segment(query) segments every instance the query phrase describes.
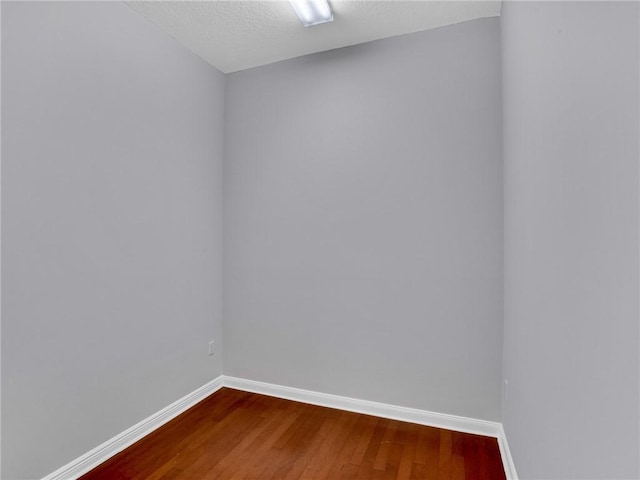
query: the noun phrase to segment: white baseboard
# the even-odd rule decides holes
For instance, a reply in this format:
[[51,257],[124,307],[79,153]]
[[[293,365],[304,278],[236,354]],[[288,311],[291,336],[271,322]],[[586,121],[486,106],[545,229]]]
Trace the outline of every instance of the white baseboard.
[[499,423],[403,407],[329,394],[249,380],[227,376],[223,376],[224,386],[250,392],[257,393],[327,407],[430,426],[456,431],[494,437],[499,437],[501,425]]
[[223,377],[220,376],[181,398],[170,405],[155,413],[78,458],[43,478],[42,480],[75,480],[150,433],[179,415],[219,389],[223,387]]
[[397,406],[283,386],[228,376],[220,376],[142,421],[45,477],[41,480],[74,480],[81,476],[158,428],[222,387],[226,387],[327,407],[441,428],[492,437],[497,439],[507,480],[517,480],[516,472],[502,425],[499,423]]
[[507,480],[517,480],[516,472],[501,423],[439,413],[334,395],[250,380],[227,376],[223,376],[223,382],[225,387],[287,399],[311,404],[402,421],[462,432],[492,437],[497,439]]
[[504,469],[507,480],[518,480],[515,464],[511,455],[505,432],[501,423],[500,428],[500,434],[497,438],[499,446]]

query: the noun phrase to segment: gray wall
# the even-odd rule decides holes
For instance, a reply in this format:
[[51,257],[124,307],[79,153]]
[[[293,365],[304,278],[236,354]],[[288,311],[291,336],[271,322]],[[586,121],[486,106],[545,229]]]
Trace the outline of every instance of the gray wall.
[[221,337],[221,191],[224,76],[119,2],[19,3],[2,2],[2,448],[3,478],[35,478],[48,473],[221,374],[221,356],[207,356],[207,340]]
[[224,181],[225,237],[225,374],[348,396],[491,420],[499,420],[502,346],[502,198],[500,35],[498,19],[487,19],[327,52],[233,74],[227,78]]
[[638,262],[639,54],[639,3],[551,2],[506,2],[502,13],[503,51],[505,194],[505,374],[509,382],[508,399],[504,404],[504,423],[520,479],[586,479],[639,478],[638,408],[639,400]]

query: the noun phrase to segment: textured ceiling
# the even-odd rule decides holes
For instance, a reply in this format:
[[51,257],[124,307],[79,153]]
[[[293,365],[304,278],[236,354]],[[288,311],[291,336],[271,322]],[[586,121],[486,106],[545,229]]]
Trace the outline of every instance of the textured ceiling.
[[359,0],[329,0],[335,17],[333,22],[304,28],[287,0],[210,0],[206,1],[130,1],[126,3],[225,74],[316,52],[328,50],[378,39],[457,23],[478,18],[499,16],[501,1],[417,0]]

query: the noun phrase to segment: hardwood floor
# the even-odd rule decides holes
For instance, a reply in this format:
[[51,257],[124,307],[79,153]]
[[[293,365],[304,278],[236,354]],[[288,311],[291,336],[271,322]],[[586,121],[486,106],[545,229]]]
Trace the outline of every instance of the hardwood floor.
[[493,438],[461,433],[290,401],[231,389],[223,388],[143,439],[83,476],[80,480],[169,479],[205,480],[222,479],[359,479],[500,480],[505,479],[497,443]]

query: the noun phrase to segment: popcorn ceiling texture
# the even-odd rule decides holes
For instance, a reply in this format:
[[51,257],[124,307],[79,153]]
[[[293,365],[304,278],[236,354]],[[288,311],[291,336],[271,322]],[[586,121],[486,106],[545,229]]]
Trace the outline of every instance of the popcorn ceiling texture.
[[301,24],[288,1],[170,1],[164,2],[135,1],[125,2],[132,8],[224,73],[229,73],[308,54],[347,46],[392,36],[424,30],[480,18],[498,16],[501,8],[501,1],[371,1],[330,1],[334,15],[334,22],[306,28]]

